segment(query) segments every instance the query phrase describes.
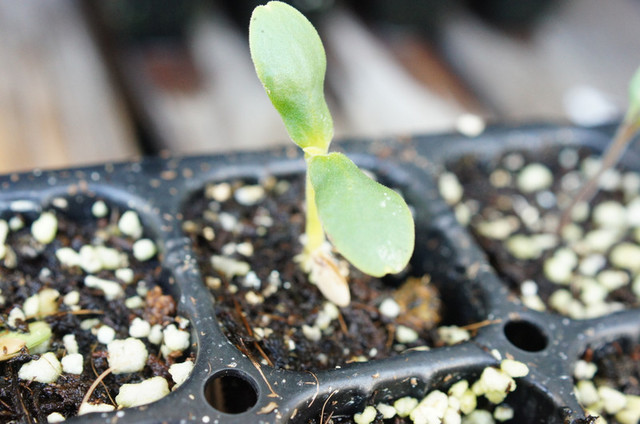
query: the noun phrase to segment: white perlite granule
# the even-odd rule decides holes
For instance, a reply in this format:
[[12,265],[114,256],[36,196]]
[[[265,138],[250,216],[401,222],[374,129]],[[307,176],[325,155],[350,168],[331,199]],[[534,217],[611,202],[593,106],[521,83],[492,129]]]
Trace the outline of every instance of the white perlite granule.
[[144,344],[141,340],[132,337],[122,340],[114,340],[107,345],[108,355],[108,363],[114,374],[128,373],[141,371],[144,367],[148,357],[148,353]]
[[64,416],[60,413],[58,412],[54,412],[48,415],[47,416],[47,422],[51,424],[52,423],[58,423],[63,422],[66,420]]
[[455,174],[448,172],[444,172],[446,173],[441,174],[438,180],[438,186],[440,194],[449,205],[453,205],[457,203],[461,200],[463,193],[463,188]]
[[550,187],[553,182],[553,174],[547,167],[539,163],[531,163],[533,164],[526,165],[519,173],[517,177],[517,186],[522,192],[529,193],[536,191],[543,190]]
[[248,185],[238,188],[234,193],[234,197],[239,204],[246,206],[250,206],[254,205],[259,202],[263,199],[265,195],[265,191],[263,187],[258,185]]
[[97,200],[99,201],[94,202],[92,206],[91,211],[94,217],[98,218],[102,218],[106,216],[108,214],[109,210],[105,202],[101,200]]
[[122,233],[135,239],[140,238],[143,232],[143,228],[137,213],[133,211],[125,211],[121,217],[118,223],[118,227]]
[[177,387],[187,380],[194,366],[194,362],[189,360],[184,361],[186,362],[172,364],[169,368],[168,371],[172,378],[175,383],[175,387]]
[[78,353],[71,353],[64,356],[61,360],[62,370],[66,373],[81,375],[83,371],[83,362],[84,360],[82,355]]
[[167,380],[160,376],[156,376],[143,381],[139,383],[129,384],[123,384],[120,388],[119,392],[115,399],[119,407],[133,407],[147,404],[156,401],[169,394],[169,392]]
[[109,412],[115,410],[115,406],[109,404],[101,403],[96,404],[88,403],[82,403],[78,411],[78,415],[82,415],[90,413],[101,412]]
[[136,241],[133,245],[133,256],[139,261],[143,262],[148,260],[154,257],[157,252],[157,249],[155,244],[152,240],[144,238]]
[[[389,419],[397,415],[401,417],[409,417],[414,424],[437,424],[492,423],[496,421],[505,421],[513,418],[514,412],[510,406],[502,403],[509,392],[515,391],[516,385],[514,377],[523,377],[528,374],[529,370],[526,364],[515,360],[505,359],[500,362],[500,368],[486,367],[483,371],[479,379],[470,387],[468,380],[462,380],[455,383],[450,387],[447,393],[437,390],[430,391],[421,400],[411,397],[404,397],[395,401],[393,406],[385,404],[378,404],[377,409],[382,415],[384,419]],[[354,422],[369,424],[376,416],[375,411],[369,406],[359,414],[354,415]],[[496,406],[493,411],[482,409],[477,411],[477,399],[480,395]]]
[[360,413],[356,413],[354,416],[354,422],[357,424],[369,424],[374,421],[377,414],[376,409],[372,406],[368,406]]
[[54,383],[62,373],[62,366],[55,354],[51,352],[47,352],[38,359],[32,360],[22,365],[18,373],[19,379],[23,380],[40,382],[41,383]]
[[43,244],[48,244],[52,242],[56,235],[58,226],[58,222],[56,217],[53,213],[49,212],[43,212],[38,219],[33,222],[31,228],[31,232],[34,238],[39,242]]
[[84,282],[85,286],[92,288],[96,288],[100,290],[104,293],[105,299],[109,300],[113,300],[124,296],[124,290],[118,282],[110,280],[103,279],[92,275],[86,275]]

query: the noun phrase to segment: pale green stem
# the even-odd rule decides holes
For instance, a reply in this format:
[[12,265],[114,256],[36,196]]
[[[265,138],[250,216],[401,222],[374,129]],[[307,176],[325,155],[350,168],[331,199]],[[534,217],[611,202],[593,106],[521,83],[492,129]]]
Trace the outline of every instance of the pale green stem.
[[581,202],[589,202],[597,192],[599,180],[603,173],[616,165],[626,148],[640,128],[640,113],[634,110],[629,113],[619,127],[614,138],[603,155],[601,166],[597,173],[593,176],[584,184],[568,206],[563,211],[557,232],[560,233],[565,225],[571,221],[571,212],[576,205]]
[[306,226],[305,230],[307,239],[304,248],[305,255],[310,255],[322,246],[325,240],[324,232],[322,226],[318,213],[317,206],[315,200],[315,192],[310,180],[309,174],[307,172],[306,179],[306,187],[305,191],[306,201]]

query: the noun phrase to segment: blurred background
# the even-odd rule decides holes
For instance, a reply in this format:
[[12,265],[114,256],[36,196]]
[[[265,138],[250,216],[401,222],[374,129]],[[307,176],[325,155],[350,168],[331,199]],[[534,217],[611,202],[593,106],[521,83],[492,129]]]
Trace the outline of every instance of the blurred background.
[[[176,155],[260,148],[289,143],[281,121],[270,104],[254,72],[248,51],[247,30],[251,9],[264,1],[250,0],[94,0],[35,0],[27,2],[0,2],[0,173],[35,168],[63,167],[136,157],[166,151]],[[336,138],[371,137],[479,129],[481,122],[514,124],[536,122],[569,123],[590,126],[618,121],[626,106],[628,81],[640,63],[640,0],[310,0],[291,0],[318,28],[328,53],[327,95],[336,126]]]

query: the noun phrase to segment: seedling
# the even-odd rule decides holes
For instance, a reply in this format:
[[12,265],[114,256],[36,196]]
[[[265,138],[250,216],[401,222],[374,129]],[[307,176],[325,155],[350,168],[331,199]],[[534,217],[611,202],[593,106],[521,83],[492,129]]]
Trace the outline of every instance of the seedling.
[[600,178],[605,171],[615,166],[622,156],[629,144],[640,129],[640,67],[635,73],[631,80],[629,88],[629,106],[626,115],[617,130],[614,138],[603,155],[602,163],[597,173],[594,175],[584,184],[568,206],[563,212],[560,223],[559,231],[571,220],[571,211],[578,203],[585,202],[589,202],[597,192]]
[[28,325],[28,333],[3,331],[0,332],[0,361],[4,361],[16,356],[20,353],[21,349],[26,348],[28,351],[35,348],[49,340],[52,334],[50,326],[45,321],[36,321]]
[[306,222],[304,248],[299,260],[302,267],[327,298],[340,306],[349,305],[350,297],[345,275],[326,243],[325,234],[339,253],[360,270],[375,277],[399,272],[407,265],[414,248],[414,224],[410,210],[400,195],[370,178],[342,153],[328,153],[333,134],[333,122],[324,97],[324,82],[326,63],[324,48],[317,32],[310,22],[294,8],[282,2],[272,1],[265,5],[257,7],[252,14],[249,31],[250,50],[257,74],[274,106],[281,116],[291,138],[304,152],[307,167],[306,182]]

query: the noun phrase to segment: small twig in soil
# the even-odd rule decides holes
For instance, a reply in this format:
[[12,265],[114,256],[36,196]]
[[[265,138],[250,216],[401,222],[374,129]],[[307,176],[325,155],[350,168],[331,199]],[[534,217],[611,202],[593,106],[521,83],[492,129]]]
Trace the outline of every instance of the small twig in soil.
[[99,310],[81,309],[82,310],[68,311],[62,311],[46,316],[40,318],[57,317],[67,315],[103,315],[104,311]]
[[[32,424],[33,422],[30,415],[28,410],[25,405],[23,400],[21,388],[21,384],[19,382],[17,374],[15,367],[11,366],[10,365],[11,382],[13,398],[14,403],[19,403],[22,409],[24,416],[27,420],[29,424]],[[25,388],[28,389],[26,385]]]
[[259,342],[255,340],[253,342],[254,346],[259,352],[261,355],[266,361],[269,366],[274,367],[274,364],[266,354],[259,344]]
[[252,329],[250,324],[242,312],[241,307],[238,301],[234,298],[234,304],[237,315],[239,316],[249,336],[253,338],[253,344],[260,354],[266,361],[269,366],[273,367],[274,365],[273,363],[261,347],[257,340],[255,340],[254,333]]
[[102,381],[104,378],[112,372],[112,368],[107,368],[103,373],[99,375],[95,381],[92,384],[85,395],[81,403],[79,409],[83,404],[88,403],[88,402],[93,392],[96,388]]
[[323,404],[321,411],[320,419],[320,423],[324,423],[324,424],[328,423],[333,415],[333,410],[331,413],[327,418],[327,420],[324,420],[325,409],[327,404],[331,398],[331,397],[337,393],[338,393],[338,390],[335,390],[329,395]]
[[312,406],[316,399],[319,393],[319,381],[316,375],[312,372],[307,370],[306,372],[308,372],[314,378],[316,387],[316,391],[313,396],[310,403],[309,402],[308,408]]
[[[22,408],[24,415],[28,421],[29,424],[33,422],[30,414],[23,400],[22,391],[18,390],[18,399]],[[25,386],[26,390],[27,389],[29,387]]]
[[352,301],[350,305],[353,309],[361,309],[367,311],[371,313],[379,314],[379,309],[372,305],[370,305],[363,303]]
[[338,317],[339,325],[340,323],[341,331],[346,335],[344,336],[349,336],[349,333],[348,328],[345,321],[342,313],[340,312],[339,311]]
[[385,347],[388,351],[392,347],[395,336],[395,327],[392,323],[387,325],[388,334],[388,338]]
[[459,327],[461,329],[469,331],[474,331],[487,326],[495,324],[498,324],[502,322],[502,319],[497,319],[493,320],[485,320],[478,322]]
[[327,423],[333,422],[331,420],[333,416],[334,412],[332,411],[329,415],[324,423],[325,424],[329,424]]
[[[111,396],[109,391],[108,388],[105,383],[102,380],[100,381],[104,388],[106,393],[110,400],[114,405],[116,404],[114,400]],[[90,361],[92,369],[96,377],[99,377],[97,370],[93,361]],[[95,345],[93,350],[92,348],[92,354],[95,349]]]
[[617,130],[613,140],[609,145],[603,155],[601,166],[597,173],[588,180],[586,184],[582,186],[577,195],[563,212],[558,226],[557,233],[560,234],[564,226],[570,222],[572,209],[580,202],[589,202],[598,190],[599,180],[602,174],[616,165],[629,144],[633,141],[634,137],[640,130],[640,67],[635,72],[631,79],[629,87],[629,105],[623,120]]
[[580,189],[569,205],[563,210],[557,230],[557,234],[561,234],[562,230],[571,220],[571,215],[572,211],[576,205],[582,202],[589,202],[597,192],[600,178],[604,172],[615,166],[619,160],[636,133],[640,128],[640,123],[627,119],[619,127],[613,140],[603,155],[603,159],[600,167],[596,174],[591,177]]
[[276,393],[273,389],[271,385],[264,374],[259,363],[252,358],[250,356],[249,358],[252,363],[256,368],[267,385],[270,392],[271,393],[267,396],[270,397],[274,397],[281,398],[281,396]]
[[270,394],[266,397],[274,397],[281,398],[281,396],[276,393],[273,389],[271,385],[268,380],[264,374],[260,365],[253,357],[248,350],[244,344],[244,340],[240,339],[241,346],[237,346],[247,357],[258,371],[265,382],[270,392]]
[[587,361],[588,362],[592,362],[593,360],[593,355],[594,353],[592,348],[588,347],[585,351],[584,355],[583,356],[583,360]]

